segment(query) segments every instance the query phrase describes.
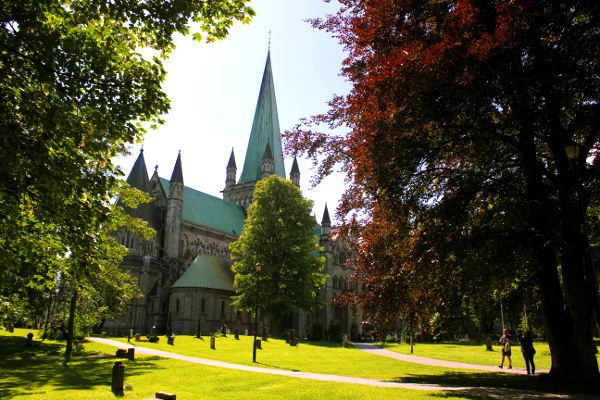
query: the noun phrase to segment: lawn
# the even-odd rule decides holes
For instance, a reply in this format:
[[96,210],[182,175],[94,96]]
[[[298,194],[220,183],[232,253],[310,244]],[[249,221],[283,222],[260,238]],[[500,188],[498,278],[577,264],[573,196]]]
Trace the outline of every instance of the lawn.
[[[469,370],[435,367],[400,361],[367,353],[353,348],[347,349],[338,344],[315,342],[301,342],[298,347],[289,346],[284,340],[272,339],[262,343],[263,350],[259,350],[257,357],[258,364],[252,363],[252,337],[240,335],[240,340],[235,340],[233,336],[216,337],[216,350],[210,350],[209,336],[199,339],[184,335],[176,337],[174,346],[167,345],[165,337],[160,337],[160,343],[136,343],[132,340],[130,344],[150,348],[196,357],[242,364],[306,372],[312,372],[378,379],[397,382],[424,383],[434,383],[448,385],[488,386],[532,389],[537,388],[552,388],[547,382],[539,377],[507,374],[501,372],[493,373]],[[126,344],[127,338],[111,338]],[[473,347],[473,351],[479,350]]]
[[[381,399],[400,398],[410,400],[421,400],[446,398],[458,400],[480,398],[469,395],[465,396],[453,393],[372,387],[368,386],[305,380],[202,366],[181,361],[139,356],[135,361],[125,360],[125,399],[146,399],[153,396],[156,390],[176,393],[179,399],[295,399]],[[12,335],[0,330],[0,398],[36,400],[89,399],[115,399],[110,391],[111,369],[115,360],[111,355],[114,348],[96,343],[86,343],[84,351],[66,365],[61,356],[65,344],[53,341],[46,341],[33,348],[25,348],[25,330],[17,330]]]

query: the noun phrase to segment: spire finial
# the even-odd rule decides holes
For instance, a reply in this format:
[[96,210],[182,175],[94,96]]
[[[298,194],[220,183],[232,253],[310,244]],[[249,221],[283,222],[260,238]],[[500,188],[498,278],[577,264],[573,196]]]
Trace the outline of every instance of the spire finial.
[[271,40],[272,30],[269,30],[268,33],[268,49],[270,52],[271,44]]
[[155,165],[154,170],[155,173],[157,173],[158,169],[158,165]]

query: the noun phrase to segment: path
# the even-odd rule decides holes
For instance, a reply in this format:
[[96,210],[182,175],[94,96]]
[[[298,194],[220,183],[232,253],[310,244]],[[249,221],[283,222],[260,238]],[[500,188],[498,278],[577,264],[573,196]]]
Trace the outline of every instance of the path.
[[[420,364],[432,366],[452,368],[476,370],[490,372],[496,372],[516,374],[526,375],[526,370],[521,368],[508,369],[508,368],[501,369],[496,366],[473,364],[434,359],[411,355],[406,355],[383,349],[376,345],[371,343],[354,343],[354,347],[355,347],[371,354],[392,358],[403,361]],[[547,370],[538,370],[537,373],[547,373]]]
[[[515,400],[536,399],[583,399],[583,397],[577,397],[569,395],[517,390],[513,389],[485,387],[470,387],[448,386],[433,384],[404,383],[385,381],[374,379],[343,376],[338,375],[304,372],[250,366],[188,356],[139,346],[135,346],[108,339],[93,337],[89,337],[88,340],[120,348],[134,347],[137,354],[151,355],[180,360],[215,367],[296,378],[333,382],[359,384],[371,386],[422,390],[458,392],[462,395],[485,396],[495,399],[504,399],[508,397]],[[591,399],[599,399],[592,397],[587,397]]]

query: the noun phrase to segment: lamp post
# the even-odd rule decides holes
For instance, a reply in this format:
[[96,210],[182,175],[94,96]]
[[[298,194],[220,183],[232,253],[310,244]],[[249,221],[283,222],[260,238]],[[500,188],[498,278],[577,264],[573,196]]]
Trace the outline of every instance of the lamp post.
[[259,285],[259,274],[261,270],[261,265],[257,263],[255,266],[256,274],[256,287],[255,306],[254,329],[253,352],[253,362],[256,363],[257,338],[258,324],[258,314],[259,306],[258,302],[259,290],[258,283]]

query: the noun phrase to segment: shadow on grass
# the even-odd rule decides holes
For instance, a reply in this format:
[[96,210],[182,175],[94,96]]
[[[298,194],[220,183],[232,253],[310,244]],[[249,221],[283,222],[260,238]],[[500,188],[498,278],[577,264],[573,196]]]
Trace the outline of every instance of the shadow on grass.
[[[553,393],[569,395],[574,395],[578,398],[600,399],[592,395],[594,389],[590,389],[579,386],[571,386],[559,383],[546,374],[532,376],[495,373],[460,371],[453,371],[434,375],[417,375],[411,374],[390,380],[394,382],[426,384],[435,384],[453,387],[462,387],[466,389],[453,392],[445,392],[441,397],[449,398],[458,397],[466,397],[473,400],[482,399],[504,399],[509,397],[513,399],[528,399],[547,398],[547,393]],[[510,394],[504,393],[507,389],[511,390]],[[520,395],[513,391],[524,391]],[[580,395],[589,395],[584,398]]]
[[[86,351],[74,356],[70,362],[65,362],[63,357],[64,345],[57,343],[43,343],[37,342],[34,347],[25,347],[25,338],[0,336],[0,398],[20,397],[30,394],[45,392],[49,390],[82,390],[91,389],[98,386],[103,386],[110,390],[112,375],[112,367],[117,359],[106,354]],[[157,363],[160,357],[148,357],[134,361],[124,360],[126,377],[140,374],[153,370],[160,369]]]

